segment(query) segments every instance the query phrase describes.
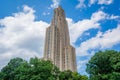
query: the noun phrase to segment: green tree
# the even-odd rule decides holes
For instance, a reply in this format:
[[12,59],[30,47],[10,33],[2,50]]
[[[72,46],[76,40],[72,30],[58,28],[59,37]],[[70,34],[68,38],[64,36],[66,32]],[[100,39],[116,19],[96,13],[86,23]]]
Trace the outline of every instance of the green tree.
[[27,61],[26,61],[20,58],[17,58],[11,59],[9,63],[1,70],[0,75],[0,80],[88,80],[87,77],[88,76],[83,76],[76,72],[73,72],[69,70],[65,71],[59,71],[59,69],[54,65],[53,65],[51,61],[47,60],[47,61],[40,59],[39,60],[36,56],[35,58],[31,58],[28,63]]
[[83,76],[76,72],[73,72],[69,70],[65,71],[63,71],[60,73],[59,80],[88,80],[88,77],[87,76]]
[[8,62],[8,66],[7,64],[2,70],[1,68],[0,77],[3,78],[5,80],[13,80],[14,75],[15,76],[14,72],[16,68],[18,68],[21,64],[25,62],[23,59],[19,58],[13,58],[15,59],[11,59],[9,63]]
[[16,75],[15,79],[18,80],[56,80],[58,77],[57,76],[59,72],[59,69],[50,62],[52,61],[47,61],[36,58],[31,58],[29,62],[30,63],[25,63],[19,66],[16,70]]
[[68,70],[69,71],[64,71],[60,73],[59,79],[62,80],[72,80],[72,71]]
[[112,50],[107,50],[105,51],[100,51],[95,54],[90,60],[87,65],[87,69],[86,70],[89,75],[90,73],[90,80],[119,80],[120,78],[120,52],[119,52]]

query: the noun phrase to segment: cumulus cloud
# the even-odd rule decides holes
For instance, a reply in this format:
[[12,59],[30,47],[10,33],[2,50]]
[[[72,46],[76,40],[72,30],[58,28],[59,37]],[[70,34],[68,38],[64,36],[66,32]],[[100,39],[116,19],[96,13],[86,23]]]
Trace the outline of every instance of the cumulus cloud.
[[72,19],[68,18],[67,19],[70,31],[70,37],[72,42],[70,43],[75,43],[78,38],[86,31],[90,29],[96,29],[100,28],[100,24],[99,21],[106,19],[107,15],[107,14],[102,11],[98,11],[98,12],[93,13],[90,19],[86,19],[79,21],[75,23]]
[[120,34],[120,23],[117,27],[117,28],[109,30],[107,30],[107,31],[103,33],[104,32],[98,32],[96,36],[91,38],[88,40],[81,43],[80,47],[77,48],[78,53],[77,51],[78,54],[76,55],[81,55],[83,53],[87,53],[85,54],[89,55],[88,50],[92,49],[92,50],[100,48],[98,49],[105,49],[113,47],[115,45],[120,43],[120,36],[117,34]]
[[0,19],[0,26],[4,26],[1,28],[0,29],[0,58],[1,56],[0,61],[0,68],[6,64],[9,60],[10,59],[16,57],[20,57],[28,60],[31,57],[37,56],[38,57],[42,57],[43,51],[44,42],[45,32],[46,28],[49,24],[43,21],[35,21],[35,16],[34,14],[35,10],[30,7],[29,7],[25,5],[24,7],[23,5],[23,11],[16,13],[13,14],[13,16],[8,16],[2,19]]
[[92,20],[97,22],[101,20],[107,19],[109,15],[106,13],[102,11],[98,11],[98,12],[93,13],[91,17],[91,21]]
[[75,7],[78,8],[85,8],[87,6],[84,4],[85,0],[78,0],[79,2],[79,4]]
[[[86,31],[90,29],[95,29],[99,28],[99,26],[100,24],[92,20],[86,19],[84,19],[84,20],[76,22],[76,23],[72,21],[69,25],[71,27],[69,28],[70,30],[70,38],[73,44],[74,43],[75,43],[80,36]],[[72,25],[70,25],[70,24],[71,24]]]
[[113,0],[87,0],[90,2],[86,3],[85,0],[78,0],[79,2],[80,3],[76,5],[76,8],[84,8],[88,6],[90,6],[94,4],[105,5],[109,5],[113,3]]
[[112,3],[114,1],[112,0],[98,0],[98,4],[104,4],[108,5]]
[[97,2],[97,0],[91,0],[89,1],[90,5],[91,5]]
[[120,19],[120,16],[114,16],[113,14],[108,18],[111,19]]
[[71,18],[67,18],[69,28],[70,32],[70,35],[71,43],[75,43],[79,37],[81,37],[84,32],[89,30],[92,29],[100,29],[101,28],[100,25],[100,21],[105,20],[109,20],[114,19],[115,20],[119,18],[120,18],[119,16],[111,15],[108,14],[102,11],[98,11],[92,14],[90,19],[84,19],[80,21],[76,22],[74,22]]
[[120,16],[112,15],[114,14],[110,15],[100,10],[99,11],[92,14],[91,19],[96,21],[105,20],[103,19],[112,20],[118,20],[120,17]]
[[89,5],[95,4],[96,3],[101,5],[105,4],[103,5],[108,5],[112,4],[113,0],[90,0],[89,3]]
[[61,0],[52,0],[53,4],[50,5],[51,8],[55,8],[59,6]]

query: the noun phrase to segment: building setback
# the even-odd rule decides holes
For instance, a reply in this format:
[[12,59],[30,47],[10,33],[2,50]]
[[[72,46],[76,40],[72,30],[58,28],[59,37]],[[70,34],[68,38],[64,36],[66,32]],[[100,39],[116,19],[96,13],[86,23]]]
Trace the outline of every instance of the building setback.
[[76,59],[75,48],[70,45],[70,40],[68,26],[64,12],[64,10],[59,6],[58,8],[54,9],[54,13],[53,18],[51,24],[47,29],[46,32],[46,36],[44,50],[44,59],[47,60],[51,60],[53,64],[54,64],[62,71],[66,70],[77,71],[76,68]]

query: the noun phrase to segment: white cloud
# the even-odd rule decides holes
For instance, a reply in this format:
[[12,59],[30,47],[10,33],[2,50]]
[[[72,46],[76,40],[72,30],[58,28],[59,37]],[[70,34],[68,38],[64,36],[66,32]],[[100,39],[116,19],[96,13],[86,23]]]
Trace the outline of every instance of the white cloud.
[[109,15],[103,12],[103,11],[100,11],[93,13],[91,17],[91,20],[96,21],[98,21],[106,19]]
[[59,6],[61,0],[52,0],[53,4],[50,5],[51,8],[55,8]]
[[70,31],[70,35],[71,41],[72,43],[76,42],[77,39],[86,31],[90,29],[96,29],[100,28],[100,24],[99,21],[106,19],[107,15],[107,14],[101,11],[100,11],[93,13],[90,19],[85,19],[81,21],[79,21],[75,23],[72,19],[68,18],[67,19]]
[[1,56],[0,61],[0,68],[8,62],[9,60],[10,59],[14,57],[20,57],[26,59],[30,59],[28,58],[36,56],[38,57],[42,57],[43,52],[44,40],[45,36],[45,32],[46,28],[49,24],[45,22],[41,21],[35,21],[35,17],[34,13],[35,11],[31,8],[25,5],[22,12],[14,13],[13,16],[8,16],[3,19],[0,19],[0,25],[5,27],[1,28],[0,29],[0,58]]
[[90,6],[91,5],[97,2],[97,0],[90,0],[89,4],[90,2]]
[[79,4],[75,7],[78,8],[85,8],[86,6],[84,2],[86,1],[84,0],[78,0],[79,2]]
[[86,55],[92,55],[87,52],[87,51],[91,49],[94,49],[92,50],[100,48],[98,49],[105,49],[113,47],[115,45],[120,43],[120,36],[117,34],[120,34],[120,25],[118,25],[117,28],[106,31],[105,33],[99,32],[98,33],[95,37],[91,38],[88,40],[81,43],[80,47],[77,48],[77,55],[82,56],[80,55],[86,53]]
[[78,0],[79,2],[79,4],[75,7],[78,8],[86,8],[88,5],[89,7],[94,4],[105,5],[109,5],[113,3],[113,0],[87,0],[90,2],[86,3],[85,4],[85,0]]
[[119,18],[119,16],[111,15],[108,14],[102,11],[98,11],[92,14],[90,19],[86,19],[79,21],[75,23],[71,18],[67,18],[69,28],[70,32],[70,35],[71,43],[75,43],[79,37],[81,37],[85,31],[87,31],[91,29],[100,29],[101,28],[100,25],[100,21],[103,20],[109,20],[114,19],[115,20]]
[[98,0],[98,4],[103,4],[108,5],[112,3],[114,1],[112,0]]
[[112,14],[109,19],[120,19],[120,16],[116,16]]
[[118,20],[120,17],[120,16],[112,15],[114,14],[110,15],[100,10],[96,13],[93,13],[91,17],[91,19],[97,21],[106,19],[110,20],[114,19],[112,20]]
[[[99,49],[99,50],[101,49],[105,49],[113,47],[115,45],[120,43],[120,36],[117,34],[120,34],[120,25],[118,25],[117,28],[110,30],[109,30],[105,32],[104,33],[99,31],[96,35],[98,35],[87,40],[82,42],[81,41],[80,46],[76,46],[76,51],[77,57],[88,57],[88,58],[84,60],[80,60],[80,58],[77,63],[77,67],[78,71],[80,71],[81,74],[85,74],[87,73],[83,73],[81,72],[85,72],[86,63],[87,63],[90,58],[90,57],[94,55],[96,51],[94,50]],[[69,25],[70,37],[71,43],[75,43],[83,34],[87,34],[85,33],[89,31],[87,30],[94,29],[101,29],[101,21],[112,20],[119,20],[120,16],[112,15],[114,14],[110,15],[100,10],[96,12],[91,15],[90,19],[84,19],[80,21],[76,22],[74,22],[71,18],[67,18],[68,24]],[[90,35],[89,32],[88,35]],[[108,27],[110,26],[105,26]]]
[[103,5],[108,5],[112,4],[113,0],[90,0],[89,2],[89,6],[90,6],[96,3],[101,5],[105,4]]
[[84,20],[76,22],[77,23],[72,22],[72,25],[68,25],[70,26],[70,36],[71,40],[73,43],[76,42],[77,39],[86,31],[90,29],[94,29],[99,28],[99,26],[100,24],[96,22],[92,21],[94,20],[85,19]]

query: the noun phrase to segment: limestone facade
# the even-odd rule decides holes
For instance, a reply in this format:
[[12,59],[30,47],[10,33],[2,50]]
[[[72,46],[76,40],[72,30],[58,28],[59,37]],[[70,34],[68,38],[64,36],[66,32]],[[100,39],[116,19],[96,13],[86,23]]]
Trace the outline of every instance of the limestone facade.
[[47,60],[51,60],[53,63],[54,64],[62,71],[66,70],[77,71],[76,68],[76,59],[75,48],[70,45],[70,40],[68,26],[64,12],[64,10],[59,6],[58,8],[54,9],[54,13],[53,18],[51,24],[46,30],[45,46],[44,47],[44,59]]

